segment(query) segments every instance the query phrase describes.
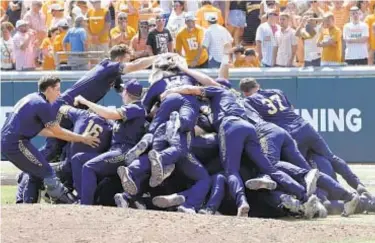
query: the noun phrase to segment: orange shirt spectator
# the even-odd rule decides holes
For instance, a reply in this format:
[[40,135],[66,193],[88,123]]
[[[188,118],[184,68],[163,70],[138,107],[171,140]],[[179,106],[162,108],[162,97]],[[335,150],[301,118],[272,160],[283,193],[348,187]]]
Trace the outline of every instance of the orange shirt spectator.
[[251,67],[260,67],[260,62],[256,54],[255,50],[248,48],[244,53],[244,54],[237,55],[236,59],[234,63],[234,67],[238,68]]
[[43,54],[43,58],[42,69],[45,70],[55,70],[55,64],[53,50],[53,44],[56,37],[58,33],[58,28],[52,28],[48,33],[48,37],[47,37],[43,40],[41,45],[40,48],[42,50]]
[[[53,45],[53,47],[54,55],[55,53],[64,51],[63,41],[66,35],[69,28],[68,22],[65,20],[60,20],[57,26],[59,30],[59,34],[55,37],[52,43]],[[67,55],[59,55],[59,64],[64,63],[66,64],[68,59]],[[71,51],[69,47],[67,51]]]
[[126,44],[129,45],[130,41],[136,34],[135,30],[127,24],[127,15],[122,12],[118,15],[117,19],[118,23],[116,27],[112,28],[110,32],[111,42],[112,45],[122,44]]
[[219,9],[215,7],[211,4],[211,1],[202,1],[202,5],[203,5],[196,13],[196,24],[204,28],[208,28],[209,26],[209,24],[207,20],[208,16],[212,16],[212,15],[216,16],[218,20],[218,24],[223,25],[224,23],[223,17],[220,9]]
[[[373,14],[367,16],[365,20],[365,22],[368,26],[369,30],[369,45],[371,50],[375,50],[375,33],[373,27],[373,26],[375,22],[375,11],[373,11]],[[375,8],[375,5],[374,6]]]
[[136,32],[138,31],[139,13],[140,8],[141,10],[141,5],[140,1],[130,0],[118,0],[117,7],[118,11],[120,12],[124,12],[128,14],[128,25],[133,28]]
[[150,26],[149,25],[148,21],[145,20],[140,22],[139,33],[132,38],[131,43],[131,47],[133,48],[134,52],[134,57],[137,58],[148,56],[147,45],[147,38],[149,31]]
[[333,2],[333,8],[331,8],[331,12],[332,12],[335,19],[335,25],[342,31],[345,24],[349,22],[349,12],[351,7],[357,3],[355,1],[351,1],[347,3],[344,4],[344,1],[340,0],[338,0]]

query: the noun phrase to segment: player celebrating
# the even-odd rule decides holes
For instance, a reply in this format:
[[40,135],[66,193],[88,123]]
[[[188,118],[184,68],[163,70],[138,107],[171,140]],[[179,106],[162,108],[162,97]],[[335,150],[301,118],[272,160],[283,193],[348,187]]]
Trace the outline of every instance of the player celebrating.
[[51,104],[60,96],[60,79],[53,76],[45,76],[40,79],[38,83],[38,88],[39,92],[30,94],[21,99],[14,107],[14,111],[7,119],[1,131],[2,138],[1,142],[2,152],[8,160],[20,169],[34,177],[42,179],[47,189],[48,194],[54,199],[66,203],[74,203],[72,195],[68,193],[66,189],[57,178],[54,171],[49,164],[45,157],[31,144],[30,140],[39,134],[48,137],[54,137],[66,141],[84,143],[94,147],[99,145],[100,140],[88,134],[80,135],[61,128],[56,121]]

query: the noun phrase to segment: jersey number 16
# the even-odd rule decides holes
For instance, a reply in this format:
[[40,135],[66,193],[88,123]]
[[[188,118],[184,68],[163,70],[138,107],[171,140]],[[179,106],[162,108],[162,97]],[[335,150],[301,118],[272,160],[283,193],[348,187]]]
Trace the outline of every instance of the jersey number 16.
[[90,120],[87,127],[86,128],[84,132],[84,134],[90,134],[92,136],[96,138],[100,136],[99,135],[103,132],[103,128],[99,125],[94,123],[94,121],[92,120]]

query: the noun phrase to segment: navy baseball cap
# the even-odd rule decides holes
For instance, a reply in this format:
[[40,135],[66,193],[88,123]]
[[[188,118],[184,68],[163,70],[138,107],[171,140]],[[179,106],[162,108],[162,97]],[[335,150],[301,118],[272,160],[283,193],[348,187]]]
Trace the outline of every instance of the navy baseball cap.
[[132,79],[120,85],[130,94],[136,97],[140,97],[139,98],[142,96],[143,88],[142,84],[140,84],[136,79]]
[[215,81],[221,85],[226,87],[230,89],[232,88],[232,86],[230,82],[228,82],[230,81],[224,78],[217,78]]

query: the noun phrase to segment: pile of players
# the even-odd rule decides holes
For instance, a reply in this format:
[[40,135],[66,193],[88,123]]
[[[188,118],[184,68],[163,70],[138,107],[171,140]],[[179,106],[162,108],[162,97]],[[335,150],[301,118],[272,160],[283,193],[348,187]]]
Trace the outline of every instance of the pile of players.
[[[344,161],[332,153],[324,140],[310,124],[294,113],[292,106],[281,90],[263,90],[253,77],[240,80],[240,87],[243,97],[231,88],[226,64],[221,66],[218,79],[213,79],[197,70],[188,69],[184,59],[175,54],[165,54],[128,62],[131,52],[126,45],[118,45],[111,49],[110,56],[84,75],[77,83],[60,95],[60,79],[51,76],[43,77],[39,82],[39,92],[26,96],[16,104],[15,111],[7,120],[2,130],[2,154],[23,171],[19,178],[17,201],[27,203],[37,202],[40,188],[45,187],[49,199],[57,203],[79,203],[85,205],[116,205],[123,208],[131,207],[141,209],[163,209],[188,213],[214,214],[218,213],[241,216],[272,217],[296,216],[308,219],[315,217],[326,217],[328,213],[349,216],[353,213],[375,212],[375,200]],[[123,82],[120,75],[146,68],[152,64],[152,69],[149,79],[150,86],[147,90],[135,79]],[[123,105],[116,110],[96,104],[108,92],[112,86],[121,94]],[[46,144],[39,152],[32,145],[29,140],[38,134],[48,137]],[[349,191],[337,182],[336,173],[340,174],[354,190]],[[61,155],[65,158],[62,162],[51,166],[48,162]]]

